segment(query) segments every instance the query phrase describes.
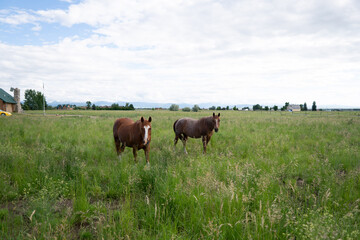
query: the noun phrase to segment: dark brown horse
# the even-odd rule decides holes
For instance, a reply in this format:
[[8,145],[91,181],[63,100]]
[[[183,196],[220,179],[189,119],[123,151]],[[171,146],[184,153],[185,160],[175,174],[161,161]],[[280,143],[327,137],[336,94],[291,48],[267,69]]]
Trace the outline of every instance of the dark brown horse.
[[217,116],[213,112],[213,116],[207,117],[202,118],[198,120],[189,118],[182,118],[175,121],[173,127],[175,134],[174,147],[175,147],[179,138],[183,143],[184,147],[184,151],[187,155],[186,146],[186,142],[188,137],[195,138],[202,138],[203,146],[204,150],[203,153],[206,153],[206,149],[207,145],[210,140],[214,129],[217,133],[220,125],[220,112]]
[[135,122],[128,118],[120,118],[115,121],[113,128],[113,134],[115,142],[117,154],[121,160],[121,154],[125,149],[125,147],[133,147],[133,153],[135,162],[136,162],[137,152],[138,150],[143,149],[145,153],[147,164],[149,164],[149,156],[151,136],[151,117],[146,121],[142,116],[141,119]]

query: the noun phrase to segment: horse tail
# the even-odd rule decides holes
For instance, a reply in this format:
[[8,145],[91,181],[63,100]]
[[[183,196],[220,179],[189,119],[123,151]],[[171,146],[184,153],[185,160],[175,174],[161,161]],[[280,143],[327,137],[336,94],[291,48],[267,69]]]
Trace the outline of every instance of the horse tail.
[[173,125],[173,129],[176,135],[176,133],[175,126],[179,119],[175,121]]
[[113,129],[113,134],[115,141],[118,137],[118,131],[117,133],[120,123],[119,119],[118,119],[114,122]]

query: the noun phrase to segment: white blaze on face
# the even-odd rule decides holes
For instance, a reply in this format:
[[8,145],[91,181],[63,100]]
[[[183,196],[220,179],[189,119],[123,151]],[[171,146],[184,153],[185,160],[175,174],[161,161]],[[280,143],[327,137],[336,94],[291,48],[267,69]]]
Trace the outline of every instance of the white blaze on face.
[[148,136],[148,131],[150,127],[151,126],[144,126],[145,133],[144,138],[144,143],[147,144]]
[[219,125],[218,126],[219,122],[219,120],[217,119],[215,120],[216,124],[217,125],[215,125],[217,129]]

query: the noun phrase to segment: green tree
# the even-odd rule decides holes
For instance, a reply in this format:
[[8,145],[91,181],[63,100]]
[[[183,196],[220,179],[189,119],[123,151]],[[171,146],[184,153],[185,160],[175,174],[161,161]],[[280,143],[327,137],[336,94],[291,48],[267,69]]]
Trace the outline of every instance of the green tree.
[[179,105],[175,104],[172,104],[169,108],[170,111],[178,111],[179,109]]
[[114,103],[113,103],[110,108],[112,110],[120,110],[121,109],[119,105],[120,104]]
[[182,111],[186,112],[190,112],[190,108],[189,107],[185,107],[181,109],[183,110]]
[[229,106],[226,106],[226,110],[229,110],[230,109]]
[[123,110],[135,110],[134,106],[132,105],[134,104],[126,103],[125,106],[120,107],[122,111]]
[[90,109],[91,107],[91,101],[87,101],[86,103],[87,109]]
[[253,105],[253,109],[254,111],[258,110],[262,110],[262,106],[259,104],[255,104],[257,105]]
[[193,112],[198,112],[200,109],[201,108],[197,105],[194,105],[192,109]]
[[45,107],[47,107],[47,103],[45,98],[43,94],[41,92],[30,89],[27,89],[25,92],[25,100],[23,105],[23,109],[26,110],[42,110],[44,106],[43,104],[45,103]]
[[267,106],[265,106],[264,110],[267,111],[269,111],[269,107]]
[[217,107],[213,106],[208,109],[210,110],[216,110],[216,108]]
[[239,109],[236,107],[236,104],[233,108],[234,112],[235,111]]
[[303,111],[308,111],[307,105],[305,101],[303,108]]
[[289,105],[289,102],[285,102],[285,104],[281,109],[281,111],[286,111]]
[[135,110],[134,106],[133,105],[133,104],[126,103],[125,106],[121,106],[117,103],[113,103],[109,108],[107,107],[103,107],[99,109],[106,110],[106,109],[113,110]]
[[316,102],[314,100],[312,107],[312,111],[316,111],[317,109]]
[[274,111],[277,111],[278,110],[278,106],[274,105],[273,108]]
[[215,109],[217,110],[221,110],[223,109],[219,106]]
[[92,110],[96,110],[96,105],[94,103],[92,106]]

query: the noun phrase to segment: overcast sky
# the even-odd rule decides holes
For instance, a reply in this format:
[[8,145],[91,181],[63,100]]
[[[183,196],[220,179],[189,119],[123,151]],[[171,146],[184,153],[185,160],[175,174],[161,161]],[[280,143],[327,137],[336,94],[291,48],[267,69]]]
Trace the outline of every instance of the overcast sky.
[[128,0],[64,0],[60,1],[26,0],[0,0],[0,87],[9,92],[10,87],[19,87],[23,93],[27,88],[41,91],[44,82],[46,101],[79,102],[88,101],[182,103],[196,104],[210,102],[226,105],[259,103],[264,105],[307,102],[309,107],[315,100],[319,106],[341,105],[360,107],[360,0],[308,0],[304,1],[264,0]]

